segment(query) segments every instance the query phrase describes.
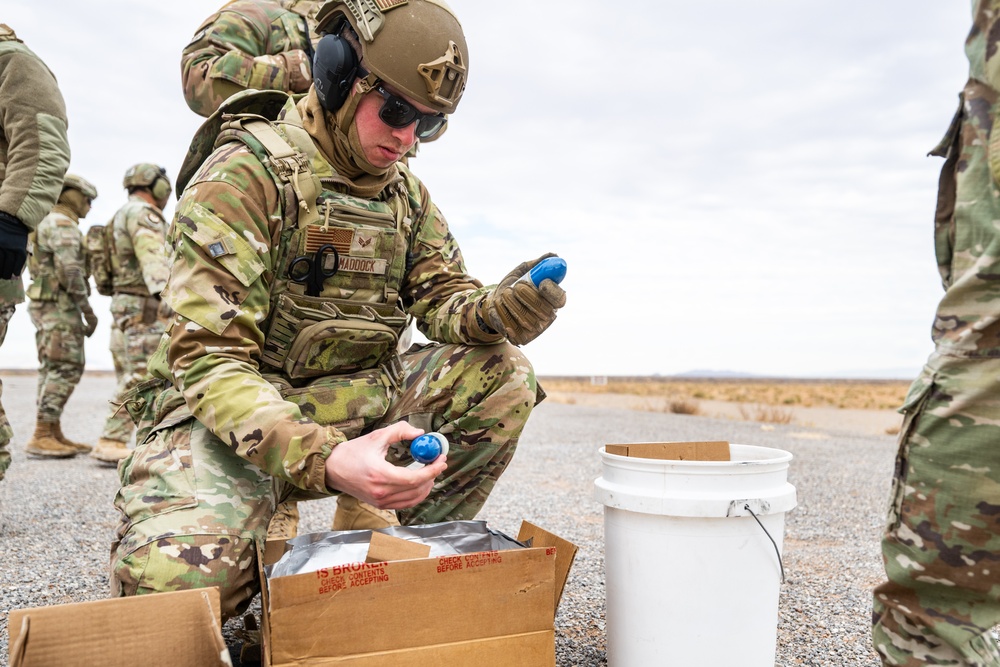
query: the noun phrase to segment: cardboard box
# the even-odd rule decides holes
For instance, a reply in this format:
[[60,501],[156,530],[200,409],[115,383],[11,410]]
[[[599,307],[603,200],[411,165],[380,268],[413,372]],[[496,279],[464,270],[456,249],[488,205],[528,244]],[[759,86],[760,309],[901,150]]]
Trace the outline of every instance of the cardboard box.
[[[531,548],[364,563],[328,568],[314,572],[268,579],[262,567],[275,563],[283,551],[280,544],[270,543],[261,558],[264,664],[271,667],[341,666],[360,667],[411,667],[436,665],[545,666],[555,666],[554,617],[577,548],[573,544],[524,521],[517,540],[533,540]],[[382,555],[391,552],[393,537],[374,545]]]
[[10,667],[133,667],[140,665],[151,667],[175,667],[179,665],[219,666],[232,664],[221,631],[219,589],[210,588],[53,606],[11,610],[8,618]]
[[613,444],[605,445],[605,451],[610,454],[631,457],[661,460],[706,461],[730,461],[729,443],[725,441],[694,441],[688,442]]

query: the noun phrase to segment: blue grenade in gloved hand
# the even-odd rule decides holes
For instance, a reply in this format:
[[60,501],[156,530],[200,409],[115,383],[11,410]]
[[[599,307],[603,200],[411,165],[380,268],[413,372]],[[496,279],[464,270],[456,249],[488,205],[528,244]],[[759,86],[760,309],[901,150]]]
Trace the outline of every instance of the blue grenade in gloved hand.
[[530,281],[537,289],[543,280],[549,279],[559,285],[565,277],[567,272],[567,263],[562,257],[549,257],[536,264],[533,268],[522,276],[518,281]]
[[565,278],[567,265],[565,260],[548,252],[536,260],[522,263],[507,275],[477,306],[477,314],[480,325],[486,333],[500,333],[515,345],[523,345],[533,340],[549,327],[556,318],[556,311],[565,305],[566,294],[559,284]]

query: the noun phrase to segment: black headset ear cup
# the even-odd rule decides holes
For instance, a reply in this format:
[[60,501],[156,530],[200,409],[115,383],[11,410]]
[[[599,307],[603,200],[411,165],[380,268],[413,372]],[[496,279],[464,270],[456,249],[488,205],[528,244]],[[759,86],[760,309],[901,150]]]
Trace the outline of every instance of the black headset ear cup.
[[350,94],[350,90],[358,71],[358,58],[350,44],[336,34],[327,34],[320,39],[316,46],[313,65],[314,83],[318,98],[325,109],[333,114],[340,109]]

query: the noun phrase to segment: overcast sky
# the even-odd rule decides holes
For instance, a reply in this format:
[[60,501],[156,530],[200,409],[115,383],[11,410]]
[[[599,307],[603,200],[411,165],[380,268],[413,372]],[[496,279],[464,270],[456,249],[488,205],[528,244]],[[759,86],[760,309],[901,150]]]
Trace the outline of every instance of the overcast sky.
[[[913,376],[931,351],[929,328],[941,290],[931,243],[939,159],[925,156],[945,131],[968,71],[963,48],[970,21],[969,3],[774,0],[709,2],[556,0],[450,0],[465,29],[470,48],[469,87],[444,139],[425,147],[412,165],[449,221],[471,272],[486,283],[496,282],[518,263],[551,250],[566,258],[568,303],[551,329],[525,349],[540,374],[673,374],[701,368],[784,376]],[[218,1],[5,0],[0,17],[54,70],[67,103],[73,156],[70,170],[97,184],[100,195],[83,226],[105,223],[126,200],[120,181],[127,166],[143,160],[163,164],[174,178],[199,119],[181,98],[179,55],[201,21],[218,7]],[[22,305],[0,350],[0,367],[35,367],[34,330]],[[108,298],[92,299],[102,326],[87,343],[88,368],[110,368]]]

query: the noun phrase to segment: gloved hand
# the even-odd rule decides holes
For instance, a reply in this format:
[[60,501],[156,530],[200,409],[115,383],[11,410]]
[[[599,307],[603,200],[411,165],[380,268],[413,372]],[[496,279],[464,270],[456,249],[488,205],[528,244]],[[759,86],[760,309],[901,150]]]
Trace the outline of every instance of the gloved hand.
[[311,60],[308,54],[302,50],[293,50],[280,53],[279,55],[284,60],[288,77],[288,86],[291,93],[302,93],[308,90],[313,81],[311,74]]
[[27,255],[27,241],[29,232],[28,228],[15,217],[0,210],[0,279],[11,279],[21,274]]
[[165,320],[171,318],[175,314],[172,308],[168,304],[166,299],[162,298],[163,294],[161,292],[159,305],[158,310],[158,317]]
[[82,314],[85,324],[84,331],[86,337],[90,337],[96,330],[98,323],[98,318],[91,309],[88,308],[83,310]]
[[566,293],[560,286],[551,280],[546,279],[536,288],[530,280],[518,281],[537,264],[547,258],[557,256],[552,253],[548,253],[535,260],[522,263],[505,277],[482,304],[484,312],[481,316],[489,326],[516,345],[523,345],[533,340],[552,324],[556,317],[556,310],[566,304]]

